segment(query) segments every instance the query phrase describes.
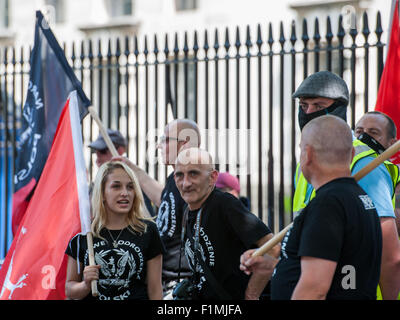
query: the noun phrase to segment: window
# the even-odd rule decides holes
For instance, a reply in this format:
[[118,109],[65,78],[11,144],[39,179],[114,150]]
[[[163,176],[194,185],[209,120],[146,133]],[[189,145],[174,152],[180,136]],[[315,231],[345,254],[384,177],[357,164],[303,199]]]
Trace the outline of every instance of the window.
[[44,14],[49,21],[50,25],[52,23],[61,23],[65,22],[65,5],[64,0],[46,0],[45,3],[45,12]]
[[110,16],[115,17],[129,16],[133,15],[133,7],[132,0],[114,0],[112,1],[108,1],[108,5]]
[[9,13],[10,15],[9,6],[9,0],[0,0],[0,29],[4,28],[4,29],[9,27]]
[[177,11],[192,10],[197,9],[197,0],[175,0],[176,10]]

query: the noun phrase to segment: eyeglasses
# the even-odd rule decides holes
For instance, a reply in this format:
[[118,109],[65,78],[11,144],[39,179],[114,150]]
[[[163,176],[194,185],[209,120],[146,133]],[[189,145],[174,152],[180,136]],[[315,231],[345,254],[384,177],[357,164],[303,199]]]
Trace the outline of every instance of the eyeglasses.
[[159,137],[159,139],[158,143],[169,143],[170,140],[178,141],[179,142],[183,142],[183,140],[179,140],[178,138],[174,137],[167,136],[163,135],[164,136]]

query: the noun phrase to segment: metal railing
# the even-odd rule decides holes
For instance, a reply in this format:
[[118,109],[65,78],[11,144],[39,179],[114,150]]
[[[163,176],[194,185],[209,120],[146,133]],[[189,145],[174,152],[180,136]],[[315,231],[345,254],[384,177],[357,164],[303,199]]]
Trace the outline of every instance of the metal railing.
[[[128,157],[147,171],[150,175],[163,182],[170,171],[156,160],[155,138],[173,118],[189,117],[198,123],[202,133],[202,147],[208,149],[217,161],[219,171],[229,171],[240,178],[243,194],[250,199],[251,209],[274,230],[282,229],[291,219],[291,204],[299,131],[297,124],[297,106],[291,95],[306,76],[320,70],[331,70],[345,79],[350,87],[349,124],[353,129],[357,117],[373,106],[383,68],[383,51],[381,19],[378,11],[374,32],[370,30],[366,12],[362,17],[361,30],[344,28],[341,15],[337,23],[337,31],[332,30],[330,17],[324,23],[325,33],[321,35],[319,18],[314,19],[313,35],[309,36],[308,21],[302,20],[300,33],[294,21],[290,24],[289,35],[282,22],[279,27],[278,38],[274,37],[272,25],[265,27],[258,25],[254,35],[248,26],[245,30],[235,29],[195,32],[190,39],[188,33],[169,35],[162,39],[156,34],[152,40],[145,35],[142,42],[135,36],[118,39],[111,39],[107,42],[87,40],[64,47],[67,56],[93,105],[106,126],[121,131],[129,140]],[[1,196],[3,200],[0,236],[10,240],[10,200],[6,195],[12,194],[12,175],[16,153],[15,146],[23,102],[25,98],[29,71],[28,48],[0,48],[0,85],[3,102],[1,113]],[[84,145],[96,138],[98,130],[88,115],[83,122]],[[96,170],[92,154],[85,146],[85,153],[91,180]],[[5,145],[9,151],[9,157],[5,157]],[[8,205],[9,213],[4,213]]]

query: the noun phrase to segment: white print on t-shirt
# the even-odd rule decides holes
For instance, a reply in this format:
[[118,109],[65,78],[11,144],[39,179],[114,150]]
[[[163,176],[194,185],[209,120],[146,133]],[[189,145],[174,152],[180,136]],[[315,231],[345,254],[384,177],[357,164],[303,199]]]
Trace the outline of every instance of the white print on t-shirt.
[[[100,248],[107,245],[107,248],[95,252],[95,260],[96,264],[101,266],[100,271],[100,278],[104,278],[98,281],[100,287],[104,288],[117,287],[117,291],[127,289],[118,296],[112,298],[115,299],[122,300],[130,296],[130,292],[128,290],[134,274],[136,279],[141,279],[140,275],[144,266],[144,259],[143,254],[140,248],[130,241],[122,239],[118,241],[118,248],[112,249],[108,249],[108,244],[104,241],[100,241],[95,244],[93,248]],[[127,248],[132,248],[139,259],[138,264],[135,259],[132,251]],[[100,299],[105,300],[110,300],[111,298],[104,295],[100,295]],[[86,251],[86,256],[88,256],[88,251]]]
[[359,195],[359,197],[361,200],[364,206],[364,207],[366,210],[375,209],[375,206],[371,198],[367,195]]
[[291,227],[287,232],[282,242],[281,251],[282,254],[287,260],[288,256],[286,252],[286,248],[287,242],[291,232]]
[[[169,202],[164,198],[160,205],[156,222],[160,235],[162,236],[167,233],[168,236],[171,237],[174,235],[176,227],[176,208],[174,195],[171,191],[166,197],[169,197]],[[171,203],[171,209],[169,203]]]
[[[198,250],[199,250],[202,260],[206,263],[211,267],[215,266],[215,255],[214,248],[208,236],[205,232],[203,226],[200,229],[200,241]],[[197,285],[198,289],[201,290],[202,286],[205,281],[204,272],[199,262],[195,267],[195,255],[193,250],[191,241],[188,239],[185,244],[185,254],[188,260],[191,269],[202,275],[198,284]],[[196,231],[196,226],[194,228]]]

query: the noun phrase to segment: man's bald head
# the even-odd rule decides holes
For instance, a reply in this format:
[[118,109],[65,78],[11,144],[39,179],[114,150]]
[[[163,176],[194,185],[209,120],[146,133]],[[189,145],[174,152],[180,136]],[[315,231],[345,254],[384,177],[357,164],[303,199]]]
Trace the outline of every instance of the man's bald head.
[[190,210],[194,210],[200,208],[201,206],[215,188],[215,184],[218,176],[218,172],[214,168],[213,160],[210,154],[205,150],[197,148],[189,148],[180,152],[176,160],[175,166],[174,177],[176,185],[181,194],[182,197],[189,206]]
[[337,166],[350,166],[352,158],[352,135],[351,130],[345,121],[337,117],[329,115],[319,117],[309,122],[303,129],[301,139],[301,145],[302,153],[305,146],[309,146],[315,151],[316,158],[320,165]]
[[189,148],[180,152],[176,160],[176,165],[180,164],[181,165],[188,165],[186,164],[198,165],[202,167],[202,168],[206,168],[210,170],[215,170],[215,168],[212,157],[209,152],[203,149],[197,148]]
[[181,141],[186,141],[187,147],[200,147],[200,132],[198,127],[196,123],[189,119],[175,119],[166,126],[166,131],[175,136]]

